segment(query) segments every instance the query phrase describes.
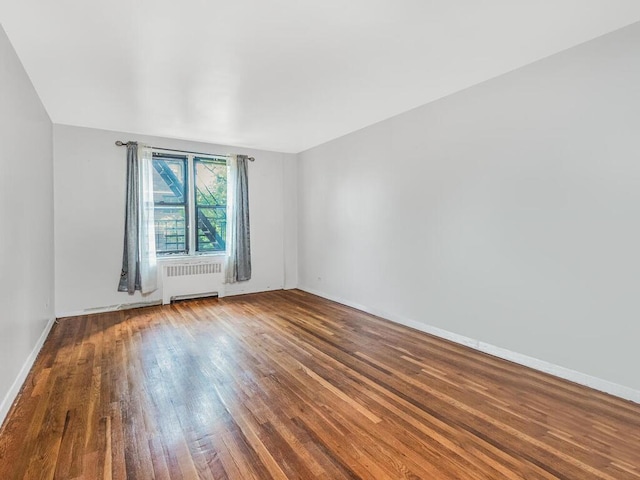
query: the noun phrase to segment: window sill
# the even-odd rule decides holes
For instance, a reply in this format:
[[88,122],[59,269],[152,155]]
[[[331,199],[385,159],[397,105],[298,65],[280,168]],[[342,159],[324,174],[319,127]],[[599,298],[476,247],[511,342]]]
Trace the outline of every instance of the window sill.
[[216,252],[214,253],[205,253],[190,255],[184,255],[180,254],[170,255],[157,256],[156,259],[157,263],[165,264],[163,263],[183,262],[187,261],[196,263],[200,260],[204,260],[212,258],[218,258],[225,257],[226,253],[224,252]]

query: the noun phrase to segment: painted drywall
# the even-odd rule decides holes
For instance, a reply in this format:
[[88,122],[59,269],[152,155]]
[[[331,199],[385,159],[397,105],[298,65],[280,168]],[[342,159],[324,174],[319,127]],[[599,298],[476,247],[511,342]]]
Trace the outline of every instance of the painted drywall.
[[283,193],[284,222],[285,226],[284,245],[284,274],[285,278],[284,287],[286,289],[296,288],[298,284],[298,249],[297,245],[298,241],[298,215],[297,168],[297,155],[290,154],[284,157],[283,164],[283,180],[284,184]]
[[54,315],[53,177],[52,166],[52,124],[3,29],[0,27],[0,313],[0,422],[2,422],[36,355],[43,335],[50,325]]
[[634,25],[299,154],[299,279],[300,287],[421,325],[434,327],[640,391],[640,182],[640,24]]
[[292,155],[279,153],[191,142],[72,126],[54,125],[55,232],[56,284],[56,315],[61,316],[72,315],[104,309],[114,309],[133,304],[160,301],[161,290],[143,297],[137,292],[133,295],[116,291],[121,268],[124,222],[125,183],[126,173],[125,149],[114,145],[116,140],[134,140],[158,147],[224,154],[231,153],[249,154],[257,160],[249,164],[249,189],[252,257],[252,280],[226,287],[226,294],[230,295],[283,288],[285,281],[284,271],[285,257],[295,270],[295,259],[290,252],[285,255],[285,232],[294,227],[285,224],[283,202],[296,193],[293,185],[284,183],[285,173],[291,166]]

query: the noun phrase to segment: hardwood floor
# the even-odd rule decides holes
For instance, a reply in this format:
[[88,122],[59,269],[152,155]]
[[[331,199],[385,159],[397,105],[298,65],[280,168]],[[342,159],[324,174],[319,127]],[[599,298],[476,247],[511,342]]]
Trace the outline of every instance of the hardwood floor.
[[264,479],[363,478],[375,480],[409,478],[440,479],[560,478],[640,479],[640,406],[474,351],[296,290],[187,302],[174,305],[63,319],[52,331],[0,433],[0,479],[186,479],[207,478]]

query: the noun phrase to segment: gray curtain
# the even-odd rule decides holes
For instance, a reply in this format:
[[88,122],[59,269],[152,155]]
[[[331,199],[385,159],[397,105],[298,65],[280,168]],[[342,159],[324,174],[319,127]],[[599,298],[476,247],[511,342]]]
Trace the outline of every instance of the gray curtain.
[[236,217],[236,234],[235,236],[237,244],[236,253],[236,280],[239,281],[251,280],[250,228],[249,215],[248,180],[248,157],[244,155],[237,155],[236,199],[235,211]]
[[118,289],[118,291],[125,292],[133,294],[135,290],[141,290],[141,282],[139,258],[139,225],[140,221],[139,190],[140,186],[138,181],[139,175],[138,148],[137,142],[129,142],[127,145],[127,161],[125,225],[122,269]]

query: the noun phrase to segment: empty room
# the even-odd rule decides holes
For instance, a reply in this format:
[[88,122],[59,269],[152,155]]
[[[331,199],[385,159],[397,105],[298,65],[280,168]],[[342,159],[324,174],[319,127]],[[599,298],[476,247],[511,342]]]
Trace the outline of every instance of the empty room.
[[0,0],[0,480],[49,479],[571,479],[640,480],[640,3],[634,0],[235,1],[89,1]]

